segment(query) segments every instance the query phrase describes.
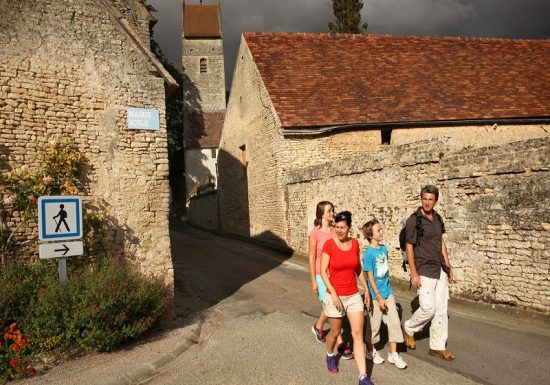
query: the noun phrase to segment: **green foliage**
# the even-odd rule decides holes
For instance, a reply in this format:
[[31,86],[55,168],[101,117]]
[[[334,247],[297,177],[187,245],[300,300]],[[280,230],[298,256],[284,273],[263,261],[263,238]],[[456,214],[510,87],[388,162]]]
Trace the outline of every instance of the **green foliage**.
[[[153,279],[143,276],[120,258],[109,256],[69,275],[67,286],[63,287],[58,280],[54,261],[44,261],[34,264],[9,262],[5,272],[0,277],[0,330],[7,330],[12,326],[12,334],[19,337],[7,340],[0,338],[0,377],[5,379],[28,373],[28,360],[36,354],[77,345],[87,350],[110,351],[127,341],[137,337],[152,327],[164,315],[165,305],[165,288],[159,279]],[[14,334],[14,323],[17,327],[18,333]]]
[[96,266],[87,270],[80,279],[70,279],[68,287],[71,299],[72,311],[71,317],[66,326],[69,339],[75,341],[82,347],[89,350],[110,351],[125,341],[135,338],[147,330],[160,318],[164,311],[163,292],[163,287],[160,281],[146,278],[136,273],[122,260],[114,258],[108,258]]
[[[13,171],[0,174],[0,184],[7,190],[8,195],[0,205],[0,255],[2,264],[5,268],[5,259],[15,251],[12,242],[14,235],[32,219],[37,217],[37,204],[39,196],[50,195],[72,195],[76,193],[80,168],[83,164],[84,158],[79,151],[72,148],[68,142],[55,144],[43,154],[39,154],[38,161],[39,166],[37,170],[29,170],[27,164]],[[19,217],[17,225],[13,228],[8,227],[9,220],[14,218]]]
[[336,20],[333,22],[329,22],[328,26],[330,32],[337,33],[351,33],[358,34],[367,31],[368,24],[367,22],[361,23],[361,14],[360,12],[363,7],[363,0],[331,0],[331,6]]
[[84,241],[85,255],[89,256],[92,255],[105,255],[108,251],[108,232],[110,224],[110,217],[107,210],[86,210],[84,212],[83,219]]
[[37,201],[39,196],[48,195],[71,195],[77,193],[77,184],[79,173],[79,166],[81,166],[84,159],[80,152],[72,148],[68,142],[55,144],[44,153],[39,156],[39,165],[38,170],[32,171],[25,165],[19,169],[6,173],[2,176],[1,182],[11,194],[5,201],[6,205],[11,205],[13,210],[19,212],[26,218],[31,217],[35,217],[37,213]]

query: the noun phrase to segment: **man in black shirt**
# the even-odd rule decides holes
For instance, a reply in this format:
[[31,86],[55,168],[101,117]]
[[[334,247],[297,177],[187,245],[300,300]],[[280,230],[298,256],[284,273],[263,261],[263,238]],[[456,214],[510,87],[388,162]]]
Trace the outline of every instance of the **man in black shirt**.
[[448,285],[453,279],[452,271],[445,243],[442,236],[446,232],[441,216],[433,209],[439,198],[439,191],[435,186],[427,185],[421,189],[420,193],[422,206],[408,218],[406,225],[406,250],[411,276],[411,284],[417,288],[420,306],[410,319],[404,323],[405,343],[409,349],[416,349],[414,334],[422,329],[431,320],[430,335],[430,354],[448,361],[455,359],[454,354],[445,349],[448,336],[448,324],[447,305],[449,296]]

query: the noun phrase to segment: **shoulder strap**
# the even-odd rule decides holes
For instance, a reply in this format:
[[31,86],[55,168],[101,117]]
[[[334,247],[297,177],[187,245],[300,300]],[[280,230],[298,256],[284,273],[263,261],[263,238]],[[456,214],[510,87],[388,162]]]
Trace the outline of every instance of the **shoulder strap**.
[[423,232],[422,229],[422,215],[417,209],[414,214],[416,218],[416,242],[415,247],[419,246],[420,238],[421,237]]

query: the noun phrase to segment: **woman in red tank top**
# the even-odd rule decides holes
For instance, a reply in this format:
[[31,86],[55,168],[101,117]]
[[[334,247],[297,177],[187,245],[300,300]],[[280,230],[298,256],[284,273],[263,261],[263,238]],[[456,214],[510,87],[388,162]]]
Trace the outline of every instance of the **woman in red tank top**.
[[[353,353],[360,376],[359,385],[369,385],[371,382],[366,372],[366,358],[363,337],[363,328],[365,316],[364,306],[370,307],[370,296],[359,258],[359,245],[357,240],[349,236],[352,214],[347,210],[336,215],[334,228],[336,232],[336,237],[325,242],[322,252],[321,265],[321,276],[327,288],[327,294],[324,298],[323,305],[326,314],[329,318],[330,330],[326,337],[327,355],[326,359],[328,371],[335,374],[338,370],[337,358],[334,354],[336,339],[340,333],[343,317],[347,316],[350,324],[353,341]],[[364,301],[361,296],[357,284],[357,277],[365,290]]]

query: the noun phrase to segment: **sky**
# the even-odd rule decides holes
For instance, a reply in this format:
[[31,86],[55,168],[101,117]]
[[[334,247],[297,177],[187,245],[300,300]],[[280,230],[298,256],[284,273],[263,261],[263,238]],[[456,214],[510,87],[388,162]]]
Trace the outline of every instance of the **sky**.
[[[372,34],[450,36],[550,39],[550,0],[365,0],[361,18],[369,23],[367,33]],[[224,45],[226,88],[229,89],[241,33],[261,31],[266,32],[328,32],[328,22],[334,19],[330,5],[330,0],[220,0],[222,13],[222,29]],[[181,61],[182,0],[146,0],[158,11],[153,14],[158,21],[154,29],[154,39],[158,42],[166,57],[180,69]],[[186,0],[187,4],[198,4],[200,0]],[[219,3],[218,1],[204,0],[203,4]]]

